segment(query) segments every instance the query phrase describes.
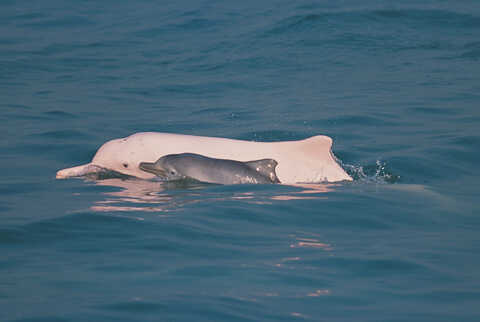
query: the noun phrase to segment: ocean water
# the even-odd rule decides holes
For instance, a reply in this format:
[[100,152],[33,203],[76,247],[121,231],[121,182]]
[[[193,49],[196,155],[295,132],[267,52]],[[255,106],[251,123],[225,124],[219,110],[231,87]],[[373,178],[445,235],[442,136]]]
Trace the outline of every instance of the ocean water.
[[[450,1],[178,1],[4,1],[0,2],[0,196],[0,321],[480,321],[480,221],[478,160],[480,156],[480,3],[474,0]],[[333,151],[355,180],[347,183],[300,185],[171,185],[126,178],[55,180],[56,170],[88,162],[103,142],[146,130],[262,141],[295,140],[323,133],[334,139]]]

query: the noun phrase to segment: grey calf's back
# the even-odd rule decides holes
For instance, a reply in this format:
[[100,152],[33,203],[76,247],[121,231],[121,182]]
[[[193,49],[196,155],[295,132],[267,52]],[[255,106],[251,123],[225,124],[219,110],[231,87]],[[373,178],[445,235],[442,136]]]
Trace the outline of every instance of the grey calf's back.
[[263,183],[281,183],[275,174],[276,161],[272,159],[265,159],[246,162],[242,162],[234,160],[210,158],[202,155],[191,153],[184,153],[180,154],[172,154],[161,157],[154,165],[165,170],[175,170],[180,175],[204,182],[226,184]]

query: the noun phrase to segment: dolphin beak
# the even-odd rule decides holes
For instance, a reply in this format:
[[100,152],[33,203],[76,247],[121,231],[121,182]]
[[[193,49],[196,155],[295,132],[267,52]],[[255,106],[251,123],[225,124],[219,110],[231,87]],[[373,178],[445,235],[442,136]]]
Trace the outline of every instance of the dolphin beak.
[[165,170],[162,169],[155,166],[155,163],[143,162],[142,161],[139,165],[139,168],[144,171],[150,173],[154,174],[161,177],[165,177],[166,175],[166,174]]
[[88,164],[60,170],[56,173],[56,179],[63,179],[71,177],[75,177],[84,176],[90,174],[98,173],[105,170],[104,169],[104,168],[88,163]]

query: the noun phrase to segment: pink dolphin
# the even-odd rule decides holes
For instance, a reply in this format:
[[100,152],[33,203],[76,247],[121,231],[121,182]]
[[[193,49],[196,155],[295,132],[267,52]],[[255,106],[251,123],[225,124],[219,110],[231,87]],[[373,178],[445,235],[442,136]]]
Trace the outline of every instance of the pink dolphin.
[[276,173],[280,181],[286,184],[324,182],[352,181],[352,179],[337,162],[331,150],[333,140],[329,137],[320,135],[297,141],[269,142],[256,142],[221,138],[152,132],[135,133],[125,138],[115,139],[107,142],[100,147],[90,163],[57,171],[56,179],[80,176],[103,171],[106,169],[116,171],[123,174],[145,179],[154,178],[153,174],[143,171],[139,167],[140,162],[154,162],[164,155],[183,153],[195,153],[214,158],[237,160],[242,162],[269,158],[278,161]]

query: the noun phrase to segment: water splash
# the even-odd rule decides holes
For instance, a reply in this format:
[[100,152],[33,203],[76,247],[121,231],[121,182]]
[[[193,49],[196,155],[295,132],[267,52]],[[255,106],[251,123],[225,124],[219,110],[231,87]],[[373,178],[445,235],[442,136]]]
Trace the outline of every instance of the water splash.
[[356,182],[371,183],[383,184],[390,183],[396,183],[400,180],[400,176],[392,173],[387,167],[387,163],[379,160],[377,160],[374,164],[362,166],[351,165],[347,164],[341,164],[346,171]]

